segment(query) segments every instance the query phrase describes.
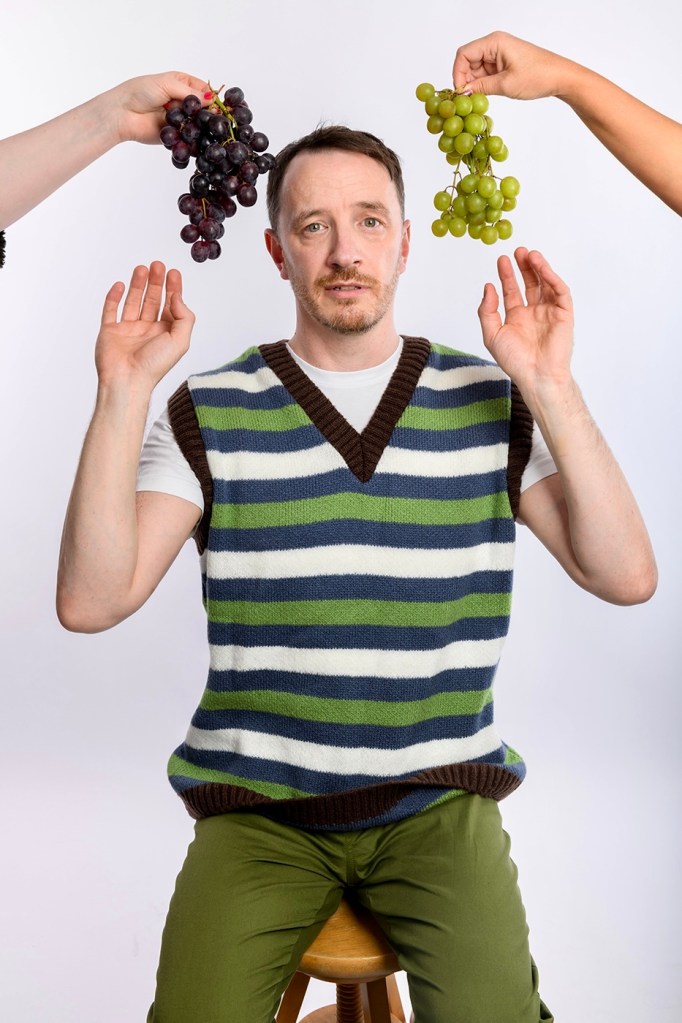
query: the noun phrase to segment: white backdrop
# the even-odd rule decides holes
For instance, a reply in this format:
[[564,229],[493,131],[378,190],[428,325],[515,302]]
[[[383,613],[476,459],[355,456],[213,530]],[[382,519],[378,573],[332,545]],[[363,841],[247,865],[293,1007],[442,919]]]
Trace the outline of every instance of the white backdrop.
[[[138,263],[160,257],[184,270],[186,300],[199,316],[191,351],[158,390],[155,411],[186,374],[219,365],[249,345],[290,335],[294,305],[263,248],[264,202],[228,221],[221,260],[198,267],[177,235],[184,221],[174,205],[187,180],[160,148],[128,144],[110,153],[9,230],[7,267],[0,273],[3,466],[2,593],[3,664],[1,769],[3,781],[1,1015],[14,1023],[118,1023],[143,1020],[152,995],[159,938],[174,879],[191,836],[191,822],[165,780],[165,758],[182,738],[204,685],[206,658],[199,578],[193,546],[188,545],[146,608],[110,633],[83,637],[61,631],[54,613],[54,578],[61,524],[95,389],[92,351],[104,293]],[[680,1017],[679,907],[679,483],[675,457],[680,379],[680,220],[614,161],[567,108],[556,99],[524,104],[493,98],[490,110],[512,153],[505,168],[523,183],[513,241],[542,249],[572,288],[577,311],[575,371],[590,405],[634,486],[650,528],[660,565],[660,588],[650,604],[624,609],[602,604],[574,586],[533,539],[520,530],[513,624],[497,682],[497,714],[502,733],[529,761],[528,781],[502,806],[519,869],[545,999],[561,1023],[677,1023]],[[422,79],[446,87],[457,44],[499,27],[574,57],[681,120],[679,47],[682,18],[677,0],[590,2],[451,3],[350,0],[339,6],[270,0],[197,6],[174,0],[120,0],[106,9],[77,0],[27,2],[2,12],[2,135],[13,135],[133,75],[176,68],[243,88],[275,150],[325,119],[375,131],[403,156],[413,241],[410,265],[399,289],[398,324],[402,331],[483,354],[475,309],[498,254],[514,247],[431,237],[432,195],[449,180],[413,90]],[[315,984],[306,1004],[325,1004],[330,989]],[[667,159],[652,137],[652,159]]]

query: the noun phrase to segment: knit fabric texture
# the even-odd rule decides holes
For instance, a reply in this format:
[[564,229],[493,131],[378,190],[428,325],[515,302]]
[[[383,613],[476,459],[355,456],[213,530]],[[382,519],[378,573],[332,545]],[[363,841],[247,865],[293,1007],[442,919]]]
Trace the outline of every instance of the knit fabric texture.
[[499,799],[517,787],[526,772],[521,757],[498,736],[493,719],[493,680],[509,622],[515,531],[513,500],[517,502],[520,476],[529,454],[532,420],[502,371],[493,363],[415,338],[405,338],[401,359],[372,418],[360,435],[348,424],[290,356],[284,342],[254,348],[221,369],[190,378],[168,404],[174,433],[203,485],[207,506],[198,534],[210,651],[209,680],[186,737],[169,761],[169,779],[193,817],[250,809],[307,828],[345,830],[397,821],[468,790]]

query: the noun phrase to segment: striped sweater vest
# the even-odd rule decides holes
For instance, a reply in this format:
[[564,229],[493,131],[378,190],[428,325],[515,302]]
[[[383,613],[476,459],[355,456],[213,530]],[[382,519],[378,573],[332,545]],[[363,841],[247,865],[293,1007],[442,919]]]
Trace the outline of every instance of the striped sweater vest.
[[237,810],[253,810],[301,827],[347,831],[396,821],[467,791],[501,799],[521,782],[525,770],[521,757],[498,737],[493,721],[493,680],[509,621],[516,511],[521,475],[531,450],[532,420],[515,388],[495,364],[415,338],[405,338],[401,359],[369,424],[358,435],[291,357],[283,341],[253,349],[221,369],[189,378],[168,403],[177,442],[201,481],[207,505],[195,539],[200,550],[210,653],[209,680],[186,737],[169,761],[170,782],[196,818]]

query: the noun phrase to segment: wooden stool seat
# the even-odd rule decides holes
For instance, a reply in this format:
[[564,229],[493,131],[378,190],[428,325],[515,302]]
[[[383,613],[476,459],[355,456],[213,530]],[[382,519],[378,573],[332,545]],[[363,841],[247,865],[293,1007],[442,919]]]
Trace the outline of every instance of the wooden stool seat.
[[[394,975],[399,968],[397,957],[386,941],[377,923],[369,913],[343,900],[301,959],[299,966],[283,997],[275,1023],[384,1023],[406,1023]],[[298,1014],[311,977],[336,984],[336,1004],[315,1010],[298,1022]]]

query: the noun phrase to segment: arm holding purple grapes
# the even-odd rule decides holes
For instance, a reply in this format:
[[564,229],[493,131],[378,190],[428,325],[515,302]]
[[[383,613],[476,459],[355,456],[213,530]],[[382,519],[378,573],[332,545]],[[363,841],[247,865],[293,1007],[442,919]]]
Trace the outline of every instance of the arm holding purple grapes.
[[[682,161],[682,125],[653,109],[594,71],[559,55],[503,32],[495,32],[463,45],[457,51],[452,72],[456,89],[520,99],[530,99],[554,96],[566,102],[609,151],[644,184],[676,212],[682,216],[682,178],[669,171]],[[650,142],[653,135],[667,154],[666,160],[652,160]]]
[[0,229],[12,224],[76,174],[120,142],[133,141],[149,144],[159,142],[159,131],[164,122],[164,105],[172,100],[180,100],[193,91],[202,98],[209,86],[201,79],[178,71],[139,77],[126,81],[77,107],[41,125],[0,141]]

